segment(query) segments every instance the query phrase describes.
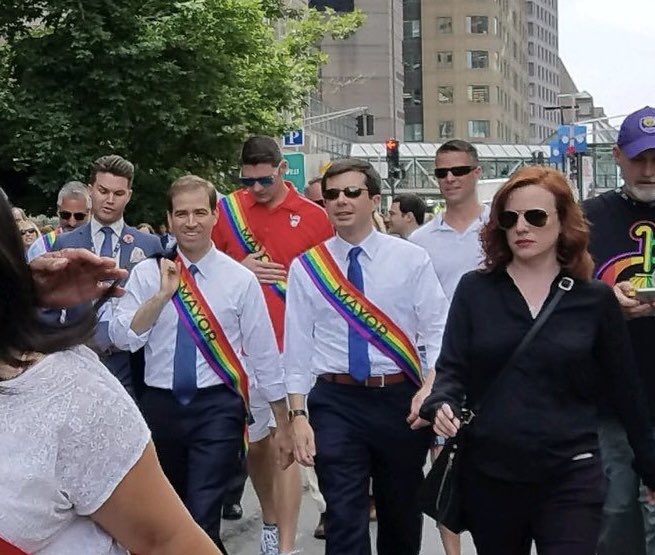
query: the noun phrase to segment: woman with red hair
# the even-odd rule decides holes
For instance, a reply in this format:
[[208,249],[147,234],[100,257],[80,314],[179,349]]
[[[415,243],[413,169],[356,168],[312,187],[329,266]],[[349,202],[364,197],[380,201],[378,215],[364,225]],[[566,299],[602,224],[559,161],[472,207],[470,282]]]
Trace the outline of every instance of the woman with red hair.
[[[462,425],[462,408],[473,409],[475,416],[463,430],[466,441],[460,460],[462,522],[471,532],[479,555],[529,555],[533,540],[540,555],[594,555],[600,526],[604,493],[604,480],[598,451],[597,410],[599,387],[607,387],[628,432],[638,471],[649,488],[655,488],[655,445],[634,366],[630,344],[622,314],[611,288],[591,278],[593,263],[588,252],[588,227],[564,176],[554,169],[540,166],[521,168],[494,196],[489,223],[481,230],[485,257],[483,269],[466,274],[459,283],[452,302],[432,392],[422,407],[421,416],[433,422],[436,433],[449,439],[457,435]],[[536,321],[541,327],[516,355],[512,355]]]

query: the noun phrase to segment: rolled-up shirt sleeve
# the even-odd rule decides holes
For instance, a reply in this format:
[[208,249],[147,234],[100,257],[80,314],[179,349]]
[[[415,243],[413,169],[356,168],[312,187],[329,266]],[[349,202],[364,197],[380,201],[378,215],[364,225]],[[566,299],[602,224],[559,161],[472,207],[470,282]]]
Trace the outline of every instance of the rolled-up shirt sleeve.
[[157,293],[159,284],[159,269],[155,260],[145,260],[135,266],[125,287],[126,291],[125,295],[119,299],[109,324],[109,337],[114,345],[120,349],[135,352],[145,346],[149,338],[151,329],[139,335],[131,329],[132,322],[137,311],[143,304]]
[[252,275],[244,294],[241,313],[239,317],[242,339],[242,346],[247,359],[247,365],[248,371],[254,374],[259,390],[268,402],[277,401],[286,397],[286,389],[284,385],[284,377],[280,362],[280,357],[272,324],[267,310],[263,292],[254,275]]
[[312,370],[311,363],[313,348],[314,317],[315,309],[307,292],[308,279],[304,270],[296,258],[292,263],[288,275],[285,320],[285,329],[283,362],[287,392],[291,394],[300,394],[307,395],[312,387]]

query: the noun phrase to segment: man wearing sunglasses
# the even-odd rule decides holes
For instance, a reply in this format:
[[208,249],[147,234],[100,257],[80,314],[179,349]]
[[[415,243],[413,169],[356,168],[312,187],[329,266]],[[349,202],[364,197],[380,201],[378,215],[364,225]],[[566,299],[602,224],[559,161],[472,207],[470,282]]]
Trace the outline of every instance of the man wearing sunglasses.
[[[59,224],[54,234],[71,231],[87,222],[90,214],[91,206],[91,200],[87,186],[78,181],[70,181],[63,186],[58,193],[57,204],[57,213],[59,220]],[[54,240],[49,236],[45,235],[31,245],[27,253],[28,262],[51,250]]]
[[[433,366],[441,349],[441,339],[449,306],[426,251],[405,240],[375,231],[371,214],[380,204],[381,178],[369,162],[355,159],[335,160],[324,174],[322,184],[326,210],[338,234],[295,260],[290,268],[285,325],[285,350],[283,358],[295,440],[295,457],[301,464],[316,467],[320,487],[327,503],[326,526],[326,555],[370,554],[369,511],[369,481],[371,477],[378,518],[377,554],[383,555],[418,555],[423,521],[415,501],[431,436],[418,416],[418,407],[432,383],[424,379],[416,343],[418,337],[426,350],[427,366]],[[407,348],[411,368],[394,355],[390,333]]]
[[[287,164],[276,141],[271,137],[253,136],[244,143],[241,155],[240,189],[218,202],[218,219],[212,235],[216,247],[241,263],[255,273],[262,287],[281,353],[283,348],[283,337],[287,271],[292,260],[303,252],[333,235],[332,227],[324,210],[296,192],[291,183],[284,180]],[[248,460],[251,478],[261,504],[264,523],[261,540],[261,555],[291,554],[295,547],[295,539],[301,494],[299,467],[295,464],[283,472],[275,464],[275,452],[269,428],[272,423],[270,410],[255,387],[250,391],[251,409],[255,422],[250,428],[250,445]]]
[[[655,287],[653,276],[655,221],[655,108],[645,107],[627,116],[621,126],[613,153],[624,182],[621,189],[605,193],[582,204],[591,225],[590,251],[596,263],[595,276],[612,286],[624,312],[637,362],[650,406],[651,419],[655,418],[655,374],[653,370],[652,340],[655,335],[655,304],[639,300],[635,295],[635,290]],[[622,553],[655,555],[655,509],[640,498],[639,480],[633,468],[634,455],[628,443],[625,431],[610,408],[606,406],[599,431],[599,440],[608,486],[598,550],[599,555]]]

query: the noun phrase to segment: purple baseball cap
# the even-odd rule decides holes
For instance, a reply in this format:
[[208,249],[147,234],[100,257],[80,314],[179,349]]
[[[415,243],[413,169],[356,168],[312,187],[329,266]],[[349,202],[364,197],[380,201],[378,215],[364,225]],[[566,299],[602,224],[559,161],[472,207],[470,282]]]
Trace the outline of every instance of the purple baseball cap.
[[655,108],[647,106],[627,116],[621,125],[617,141],[617,145],[626,156],[631,159],[636,157],[643,152],[650,149],[655,149]]

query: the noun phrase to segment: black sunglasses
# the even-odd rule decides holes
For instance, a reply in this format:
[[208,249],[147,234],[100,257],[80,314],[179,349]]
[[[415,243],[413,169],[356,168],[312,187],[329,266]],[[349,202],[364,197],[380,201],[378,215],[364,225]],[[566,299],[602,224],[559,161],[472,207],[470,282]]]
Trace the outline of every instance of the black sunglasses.
[[256,177],[251,178],[247,177],[239,177],[239,180],[242,186],[248,187],[252,187],[257,183],[265,187],[271,186],[275,180],[276,175],[268,175],[270,176]]
[[37,234],[37,230],[33,228],[28,228],[30,229],[26,229],[20,230],[21,235],[23,235],[23,236],[29,233],[32,234]]
[[435,168],[435,176],[440,179],[446,178],[450,171],[454,177],[460,177],[468,174],[476,168],[476,166],[454,166],[456,167]]
[[58,212],[59,218],[63,220],[69,220],[73,216],[75,220],[79,222],[84,221],[87,216],[87,213],[77,212],[63,211],[63,210]]
[[520,214],[522,214],[526,222],[531,225],[537,227],[544,227],[548,220],[549,214],[546,210],[535,208],[537,209],[531,209],[518,211],[510,210],[505,210],[499,213],[498,218],[498,224],[500,228],[507,231],[514,227],[517,223]]
[[333,188],[327,189],[323,192],[323,196],[325,200],[333,201],[338,199],[342,192],[347,198],[354,199],[360,197],[363,192],[368,192],[368,188],[362,188],[355,186],[348,186],[343,189]]

